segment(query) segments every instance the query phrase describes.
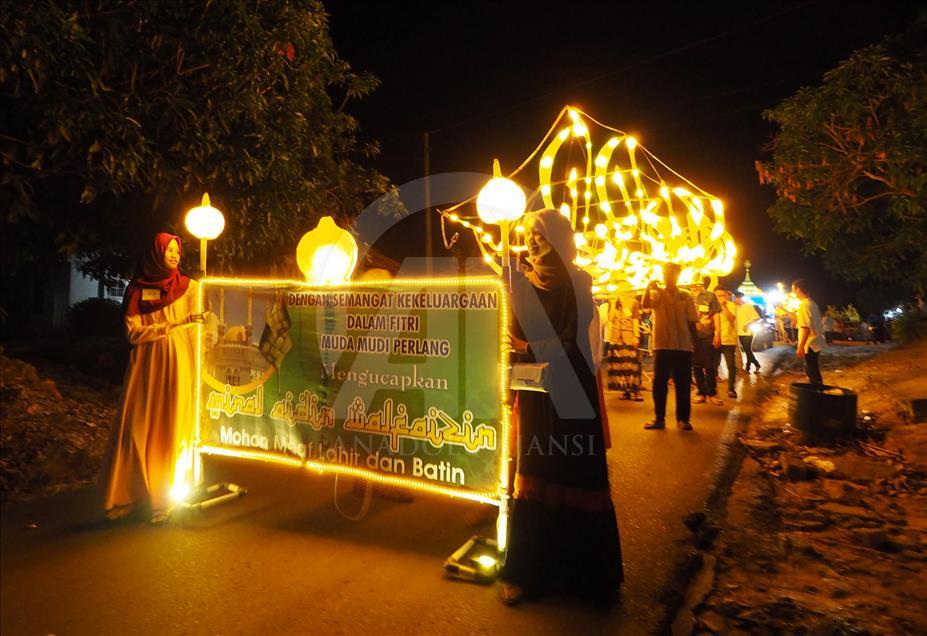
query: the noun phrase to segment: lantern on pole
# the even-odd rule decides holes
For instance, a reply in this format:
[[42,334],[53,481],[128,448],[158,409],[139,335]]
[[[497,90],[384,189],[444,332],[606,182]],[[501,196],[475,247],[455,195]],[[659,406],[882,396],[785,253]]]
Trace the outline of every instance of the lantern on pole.
[[208,193],[204,193],[200,206],[190,209],[185,216],[185,226],[192,235],[200,240],[200,267],[205,277],[207,261],[207,245],[208,241],[216,238],[224,231],[225,221],[223,214],[211,205]]
[[518,184],[502,175],[498,159],[493,160],[493,176],[479,192],[476,203],[478,215],[484,223],[500,225],[501,235],[502,257],[503,271],[509,267],[509,225],[523,216],[526,208],[526,197],[524,192]]
[[325,216],[320,219],[316,228],[304,234],[299,243],[296,252],[297,264],[308,281],[315,284],[330,285],[348,281],[356,266],[358,255],[357,243],[351,233],[337,226],[331,216]]

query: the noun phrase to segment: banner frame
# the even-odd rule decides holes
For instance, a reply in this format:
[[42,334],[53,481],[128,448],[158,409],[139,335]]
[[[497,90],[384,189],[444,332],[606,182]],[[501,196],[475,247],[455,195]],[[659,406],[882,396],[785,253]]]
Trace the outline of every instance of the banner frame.
[[196,325],[195,364],[195,397],[193,453],[193,473],[195,485],[203,483],[203,455],[212,455],[262,461],[299,468],[318,474],[341,474],[372,481],[499,507],[499,521],[497,525],[500,550],[504,550],[509,500],[511,409],[508,404],[510,359],[508,346],[509,308],[508,290],[501,279],[491,276],[470,277],[424,278],[403,278],[349,282],[330,285],[321,285],[293,279],[209,277],[200,280],[197,289],[196,305],[198,313],[203,313],[205,289],[209,285],[284,287],[298,287],[326,292],[370,287],[399,286],[446,286],[489,285],[496,288],[500,299],[498,327],[499,357],[499,397],[501,408],[500,470],[495,491],[472,491],[429,484],[410,478],[384,474],[367,469],[280,455],[268,452],[241,449],[237,450],[204,444],[201,437],[204,336],[204,325],[200,323]]

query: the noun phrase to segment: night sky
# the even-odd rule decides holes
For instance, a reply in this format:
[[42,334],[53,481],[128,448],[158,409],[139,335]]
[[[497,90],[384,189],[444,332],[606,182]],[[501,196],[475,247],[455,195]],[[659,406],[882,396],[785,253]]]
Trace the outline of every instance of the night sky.
[[[759,185],[754,165],[774,129],[760,114],[803,86],[821,83],[822,74],[858,49],[904,29],[918,11],[917,3],[883,2],[596,3],[438,2],[375,3],[327,2],[336,49],[355,69],[373,72],[383,83],[374,94],[349,106],[361,123],[363,138],[379,140],[383,151],[375,165],[397,185],[423,176],[423,132],[431,132],[431,173],[458,171],[490,172],[492,157],[500,158],[504,170],[516,167],[533,150],[564,104],[575,105],[599,120],[637,136],[648,149],[695,184],[725,201],[729,229],[740,247],[738,268],[728,279],[736,285],[743,278],[742,257],[752,260],[754,281],[764,287],[800,276],[811,279],[821,304],[844,303],[857,297],[857,288],[824,273],[817,259],[802,256],[798,244],[773,234],[766,210],[773,200],[773,189]],[[395,257],[422,252],[421,214],[384,239],[383,250]],[[444,254],[435,222],[435,255]]]

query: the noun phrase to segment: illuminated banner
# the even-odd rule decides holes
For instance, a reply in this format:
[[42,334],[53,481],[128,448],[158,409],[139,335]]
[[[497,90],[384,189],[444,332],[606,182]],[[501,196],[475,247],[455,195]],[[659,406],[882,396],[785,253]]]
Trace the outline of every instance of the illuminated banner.
[[504,333],[507,311],[504,290],[496,279],[400,280],[368,282],[321,288],[295,282],[210,279],[201,284],[203,307],[211,309],[210,320],[201,328],[198,433],[202,452],[275,460],[323,471],[347,473],[494,503],[498,502],[508,425],[503,405],[503,355],[500,334]]

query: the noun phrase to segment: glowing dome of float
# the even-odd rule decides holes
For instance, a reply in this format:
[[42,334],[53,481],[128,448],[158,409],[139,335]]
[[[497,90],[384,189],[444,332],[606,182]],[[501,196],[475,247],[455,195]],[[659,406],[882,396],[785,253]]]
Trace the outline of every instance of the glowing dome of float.
[[[577,249],[576,264],[594,277],[594,293],[605,295],[643,288],[651,278],[661,279],[664,265],[673,261],[683,266],[679,284],[689,284],[699,276],[725,276],[733,270],[737,247],[725,227],[724,205],[719,198],[702,190],[660,161],[633,136],[600,123],[575,107],[566,106],[536,149],[508,178],[527,188],[535,188],[528,198],[528,211],[554,207],[572,222]],[[495,266],[503,250],[499,227],[484,225],[474,207],[475,197],[442,211],[446,218],[473,231],[485,259]],[[523,226],[513,222],[509,239],[514,252],[525,251]]]

